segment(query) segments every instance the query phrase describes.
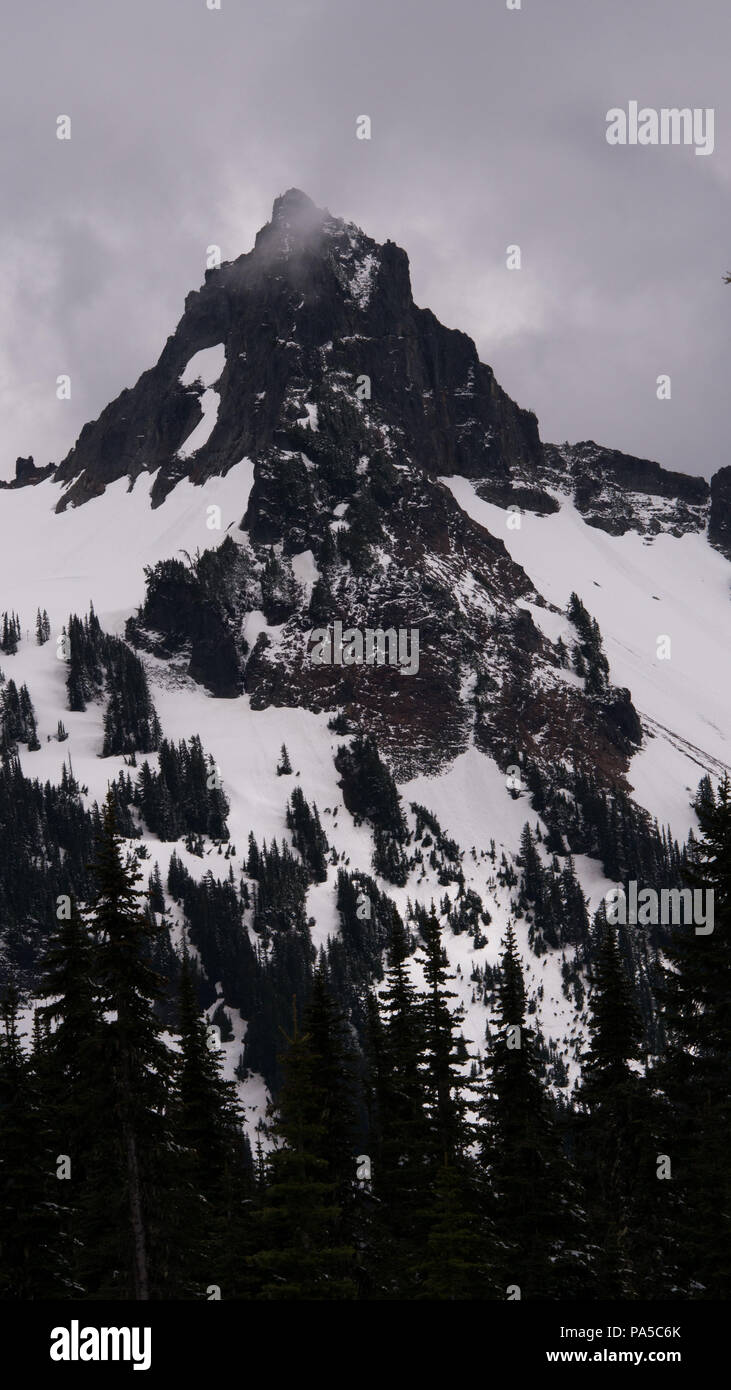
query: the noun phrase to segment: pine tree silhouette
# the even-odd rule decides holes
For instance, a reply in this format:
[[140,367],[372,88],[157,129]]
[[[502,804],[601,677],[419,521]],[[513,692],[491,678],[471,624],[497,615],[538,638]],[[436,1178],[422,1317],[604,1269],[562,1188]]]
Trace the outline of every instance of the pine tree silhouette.
[[656,1180],[657,1128],[653,1095],[644,1077],[631,1064],[640,1060],[643,1029],[619,947],[616,930],[600,916],[597,925],[599,939],[592,966],[592,986],[589,998],[589,1046],[583,1058],[583,1080],[577,1096],[581,1108],[576,1123],[576,1149],[590,1211],[600,1296],[607,1298],[657,1297],[665,1278],[668,1297],[672,1288],[670,1251],[659,1252],[666,1214],[662,1186]]
[[43,1112],[42,1095],[33,1063],[21,1044],[18,989],[8,986],[2,1005],[2,1029],[0,1039],[0,1298],[18,1300],[70,1297],[75,1292],[68,1264],[68,1213],[64,1200],[64,1183],[56,1177],[56,1162],[47,1117]]
[[89,922],[94,935],[100,1002],[105,1015],[104,1058],[112,1094],[112,1112],[95,1145],[82,1221],[87,1270],[86,1285],[95,1295],[147,1300],[175,1288],[175,1273],[170,1264],[170,1253],[180,1241],[175,1205],[176,1177],[180,1166],[171,1135],[168,1108],[173,1086],[173,1063],[154,1010],[163,993],[163,983],[149,963],[150,944],[155,932],[154,923],[141,907],[138,886],[141,876],[129,859],[125,860],[116,822],[114,800],[110,793],[105,804],[96,859],[92,867],[95,888]]
[[[656,1077],[669,1107],[663,1150],[672,1160],[682,1213],[679,1234],[684,1278],[692,1296],[721,1300],[731,1295],[731,1268],[729,1234],[731,1219],[731,1181],[728,1158],[731,1142],[731,826],[731,785],[725,776],[714,795],[705,787],[696,804],[701,833],[686,874],[692,891],[713,893],[713,932],[696,931],[696,923],[675,928],[667,948],[667,967],[659,994],[668,1051]],[[702,913],[709,915],[707,899]]]
[[276,769],[278,777],[279,776],[292,774],[292,769],[286,745],[282,743],[279,762]]
[[481,1107],[484,1126],[481,1136],[482,1157],[491,1194],[497,1240],[496,1269],[500,1288],[518,1284],[523,1299],[570,1297],[586,1291],[588,1281],[586,1265],[576,1254],[586,1243],[585,1223],[577,1186],[564,1155],[541,1079],[535,1035],[526,1024],[526,995],[522,968],[512,923],[505,935],[498,990],[499,1028],[493,1040],[489,1066],[489,1080]]
[[372,1147],[374,1156],[374,1193],[381,1206],[383,1218],[372,1260],[382,1297],[413,1297],[420,1284],[419,1264],[425,1248],[427,1225],[425,1191],[432,1172],[433,1149],[430,1140],[424,1060],[426,1038],[421,1004],[407,964],[410,943],[400,921],[392,926],[386,988],[381,997],[381,1011],[371,1004],[368,1049]]
[[423,998],[424,1050],[425,1080],[427,1091],[427,1112],[438,1166],[459,1164],[464,1155],[468,1139],[464,1115],[466,1103],[463,1093],[463,1078],[458,1066],[456,1031],[464,1016],[463,1008],[454,1009],[451,1002],[457,998],[456,993],[448,988],[448,981],[455,977],[449,974],[439,922],[433,904],[423,930],[424,939],[423,966],[427,990]]
[[271,1151],[267,1165],[267,1180],[262,1205],[255,1217],[258,1248],[249,1263],[259,1281],[259,1299],[342,1300],[355,1297],[352,1248],[338,1243],[342,1212],[337,1202],[334,1182],[329,1178],[327,1161],[318,1155],[325,1129],[324,1119],[313,1099],[317,1084],[317,1068],[309,1036],[299,1030],[295,1006],[291,1035],[282,1062],[285,1078],[272,1119],[271,1134],[277,1146]]
[[185,954],[180,972],[179,991],[180,1050],[177,1067],[177,1098],[174,1110],[173,1133],[183,1152],[183,1180],[187,1186],[184,1268],[191,1290],[201,1296],[210,1284],[218,1285],[222,1297],[242,1296],[246,1285],[241,1276],[242,1260],[248,1244],[250,1210],[253,1193],[253,1175],[250,1149],[241,1127],[242,1119],[237,1102],[235,1085],[222,1079],[218,1053],[209,1045],[208,1033],[198,1005],[189,958]]

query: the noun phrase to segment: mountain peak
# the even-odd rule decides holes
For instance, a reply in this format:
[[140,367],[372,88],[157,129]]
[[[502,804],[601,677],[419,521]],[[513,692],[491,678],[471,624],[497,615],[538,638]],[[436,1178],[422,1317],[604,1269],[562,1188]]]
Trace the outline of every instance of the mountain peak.
[[326,222],[332,224],[333,220],[328,210],[319,208],[302,190],[292,187],[274,200],[271,219],[257,234],[255,244],[258,252],[290,255],[292,251],[315,247],[325,231]]
[[[378,381],[378,398],[366,415],[379,422],[369,446],[411,453],[430,474],[505,475],[516,461],[537,465],[542,454],[536,421],[501,393],[489,368],[480,364],[474,344],[463,334],[445,328],[413,303],[407,253],[390,241],[380,244],[355,224],[319,207],[300,189],[293,186],[274,199],[271,220],[258,232],[253,250],[207,273],[204,285],[186,297],[184,314],[154,367],[87,426],[54,475],[71,486],[58,503],[60,511],[98,494],[118,477],[157,472],[153,501],[156,505],[184,475],[198,481],[225,472],[246,455],[257,464],[282,449],[286,458],[332,449],[332,468],[337,475],[339,453],[352,446],[340,417],[364,414],[359,397],[344,405],[361,383]],[[216,377],[196,387],[199,356],[213,348],[224,349],[225,371],[219,364]],[[306,397],[322,411],[317,440],[297,432]],[[306,524],[285,525],[288,546],[307,531]],[[262,512],[262,485],[256,489],[252,506]],[[366,452],[366,439],[360,439],[355,461]],[[280,518],[268,528],[281,531]]]
[[319,211],[311,198],[301,190],[295,187],[291,187],[274,200],[272,211],[272,222],[284,220],[303,212],[315,213]]
[[[282,541],[288,554],[320,546],[313,510],[314,471],[322,468],[321,489],[337,501],[346,500],[345,474],[356,487],[372,454],[410,462],[431,477],[459,475],[478,480],[481,501],[551,514],[559,508],[553,492],[570,492],[590,523],[620,536],[628,529],[698,530],[706,525],[709,488],[704,481],[667,473],[656,464],[586,443],[558,450],[542,446],[535,417],[509,400],[467,336],[445,327],[412,300],[407,254],[392,242],[378,243],[358,226],[319,207],[300,188],[290,187],[273,201],[271,220],[258,232],[255,249],[207,274],[204,286],[186,297],[184,314],[154,367],[88,426],[53,476],[71,485],[58,502],[59,510],[97,495],[119,476],[157,473],[151,499],[156,506],[185,475],[198,482],[226,472],[246,456],[255,463],[255,485],[249,500],[250,530],[262,544]],[[711,538],[723,549],[728,548],[728,526],[716,517],[728,510],[729,486],[723,479],[712,494]],[[17,486],[46,476],[23,463]],[[373,399],[366,410],[357,391],[373,383]],[[283,473],[291,474],[291,488],[282,490]]]

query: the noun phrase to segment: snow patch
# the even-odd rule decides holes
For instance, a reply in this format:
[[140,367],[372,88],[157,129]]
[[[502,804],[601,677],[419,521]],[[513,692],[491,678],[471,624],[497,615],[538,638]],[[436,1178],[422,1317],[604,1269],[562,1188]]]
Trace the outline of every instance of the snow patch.
[[319,571],[312,550],[308,549],[292,557],[292,568],[295,578],[304,591],[306,602],[309,603],[313,587],[319,576]]
[[376,255],[368,252],[357,266],[350,279],[349,286],[349,293],[361,309],[367,307],[373,291],[376,273],[378,266],[378,259]]
[[219,380],[225,364],[225,349],[223,344],[198,351],[188,362],[179,379],[184,386],[192,386],[199,380],[205,388],[200,400],[203,416],[177,451],[177,457],[182,460],[188,459],[200,449],[209,439],[217,422],[220,399],[218,391],[214,389],[214,384]]
[[222,343],[212,347],[200,350],[191,357],[180,376],[181,384],[185,386],[193,385],[199,379],[205,387],[211,387],[217,382],[223,371],[225,364],[225,347]]

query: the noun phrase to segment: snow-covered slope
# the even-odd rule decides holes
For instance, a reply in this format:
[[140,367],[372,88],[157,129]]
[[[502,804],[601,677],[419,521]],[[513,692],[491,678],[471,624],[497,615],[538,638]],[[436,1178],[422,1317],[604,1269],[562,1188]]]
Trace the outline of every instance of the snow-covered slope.
[[[276,205],[252,252],[206,278],[153,369],[88,426],[52,479],[21,464],[17,485],[0,491],[0,610],[18,611],[23,629],[18,652],[0,659],[5,677],[29,686],[41,748],[19,753],[25,775],[57,783],[69,758],[90,805],[126,765],[122,756],[101,758],[104,705],[70,712],[57,642],[70,613],[84,615],[92,602],[104,631],[120,635],[146,598],[145,567],[181,557],[195,574],[195,553],[233,540],[216,579],[229,607],[199,589],[197,600],[218,637],[230,638],[236,667],[223,699],[214,696],[173,631],[137,631],[138,647],[165,738],[177,741],[198,734],[221,774],[238,876],[249,839],[290,841],[285,808],[295,784],[317,806],[335,860],[306,896],[312,941],[319,950],[338,932],[337,870],[373,874],[373,833],[345,809],[335,755],[350,736],[333,733],[332,714],[374,733],[395,767],[408,829],[416,829],[411,802],[426,807],[459,847],[464,886],[482,900],[484,933],[444,931],[473,1058],[484,1050],[491,1005],[482,970],[497,963],[506,925],[515,920],[531,1003],[546,1042],[576,1079],[585,1019],[580,991],[572,995],[566,972],[576,967],[575,945],[533,951],[530,915],[512,878],[524,825],[539,829],[538,857],[548,865],[547,830],[563,870],[570,863],[559,832],[505,776],[511,749],[563,797],[568,775],[596,772],[603,796],[632,788],[636,802],[683,841],[695,820],[689,802],[703,773],[720,774],[731,760],[727,700],[731,662],[726,641],[729,563],[707,540],[708,485],[586,445],[566,454],[541,446],[536,419],[507,399],[469,341],[412,304],[405,252],[373,241],[292,191]],[[327,620],[421,628],[421,671],[409,678],[381,669],[313,672],[302,654],[315,600]],[[591,693],[566,658],[578,635],[565,610],[572,591],[599,622],[614,687]],[[458,888],[422,855],[403,886],[378,881],[405,918],[411,905],[454,907]],[[143,842],[165,876],[174,848],[192,876],[225,875],[231,862],[208,840],[201,857],[144,831]],[[574,865],[591,913],[610,886],[597,860],[577,851]],[[238,1060],[247,1023],[232,1010],[235,1038],[223,1046],[229,1076]],[[266,1095],[256,1076],[242,1085],[244,1102],[257,1117]],[[52,641],[35,645],[37,608],[49,613]],[[611,487],[592,495],[593,473],[611,465]],[[280,778],[275,770],[284,742],[294,771]],[[180,911],[170,906],[176,947],[183,929]],[[590,525],[576,499],[594,496]],[[54,739],[59,719],[67,726],[68,741]],[[373,398],[355,389],[373,381]]]
[[[731,645],[728,640],[731,569],[723,556],[709,546],[704,534],[642,536],[632,531],[617,537],[587,525],[570,500],[556,493],[561,510],[546,517],[524,512],[516,529],[514,513],[480,500],[470,479],[455,477],[443,479],[462,509],[500,538],[546,599],[563,611],[573,590],[600,624],[614,684],[629,687],[647,736],[631,762],[630,779],[637,801],[684,840],[695,819],[688,802],[704,772],[721,775],[731,764],[729,693],[731,689]],[[546,613],[551,636],[568,635],[568,623]],[[540,624],[543,612],[533,606],[532,617]]]
[[[55,637],[71,611],[84,612],[92,600],[105,630],[122,633],[125,620],[144,597],[144,567],[164,558],[215,546],[229,528],[237,528],[247,504],[253,480],[253,464],[246,458],[223,477],[213,477],[201,488],[184,479],[158,510],[150,506],[150,494],[154,481],[143,475],[132,485],[121,479],[110,485],[105,494],[78,508],[71,507],[58,515],[54,510],[63,490],[61,485],[49,480],[35,487],[4,492],[0,498],[0,602],[4,607],[21,606],[29,628],[38,606],[47,608]],[[210,506],[221,508],[220,530],[211,529]]]
[[[562,611],[573,588],[600,621],[615,681],[630,686],[647,728],[645,744],[631,764],[631,776],[639,802],[683,838],[694,819],[688,800],[703,770],[720,768],[728,754],[723,685],[729,660],[719,645],[727,599],[727,564],[700,536],[658,537],[651,546],[634,534],[616,538],[587,526],[569,502],[553,517],[522,516],[520,530],[508,529],[510,513],[478,499],[470,481],[455,477],[444,480],[461,507],[505,542],[548,601]],[[108,783],[124,765],[122,757],[101,759],[102,706],[76,714],[67,710],[64,663],[56,659],[55,640],[39,648],[32,639],[35,607],[48,607],[54,639],[71,611],[84,612],[91,600],[105,629],[119,633],[144,595],[143,564],[219,542],[219,535],[207,529],[211,506],[220,506],[222,534],[240,521],[252,482],[252,464],[247,461],[199,489],[183,480],[158,509],[150,508],[148,480],[140,478],[130,491],[120,481],[85,506],[55,514],[58,486],[50,482],[4,495],[0,509],[0,602],[22,614],[25,635],[16,655],[5,661],[6,673],[29,685],[38,717],[40,751],[20,753],[26,774],[57,782],[68,755],[90,801],[103,799]],[[320,810],[325,831],[343,866],[370,873],[372,849],[371,833],[345,810],[333,757],[341,741],[329,730],[327,716],[302,709],[252,709],[250,699],[219,700],[151,656],[144,659],[164,734],[177,741],[197,732],[217,763],[230,804],[229,827],[240,858],[252,829],[259,840],[286,839],[285,805],[295,779]],[[470,936],[447,934],[447,948],[466,1015],[464,1031],[474,1053],[484,1050],[485,1008],[475,997],[471,976],[476,966],[496,963],[504,928],[513,915],[510,892],[498,884],[488,846],[514,859],[524,822],[541,823],[524,792],[515,800],[494,760],[472,745],[440,776],[421,775],[401,786],[404,801],[425,804],[464,851],[465,885],[478,893],[492,916],[486,944],[475,951]],[[561,985],[562,951],[535,958],[527,945],[527,922],[520,920],[518,937],[544,1037],[559,1047],[575,1079],[583,1023]],[[318,948],[339,929],[334,887],[337,870],[330,868],[327,883],[314,885],[307,894],[313,941]],[[426,866],[402,888],[380,883],[404,913],[409,901],[428,905],[453,895]],[[173,848],[196,877],[218,864],[210,846],[202,859],[146,833],[143,839],[165,876]],[[576,867],[592,911],[610,885],[595,862],[579,856]],[[531,615],[551,639],[571,636],[564,614],[530,603]],[[259,1116],[264,1100],[262,1084],[253,1077],[241,1089],[251,1119]],[[223,1047],[229,1074],[239,1057],[245,1024],[235,1016],[235,1039]],[[273,775],[283,742],[291,753],[292,778]],[[659,663],[654,650],[662,632],[672,637],[671,660]],[[61,717],[70,733],[66,744],[47,740]]]
[[[141,477],[130,491],[119,481],[85,506],[54,513],[58,487],[50,482],[4,495],[0,507],[0,603],[21,613],[24,633],[16,655],[2,659],[6,675],[29,686],[38,718],[39,751],[19,747],[25,774],[56,783],[69,757],[88,804],[104,799],[108,785],[125,765],[123,757],[101,758],[103,705],[93,703],[81,714],[67,710],[66,664],[56,658],[56,639],[71,612],[85,612],[92,601],[104,629],[119,634],[144,595],[143,566],[170,555],[217,543],[221,536],[207,529],[208,507],[220,506],[222,533],[242,516],[253,476],[248,460],[222,478],[210,478],[203,489],[183,481],[155,511],[149,505],[149,481]],[[372,840],[368,825],[356,826],[345,808],[333,757],[342,741],[329,730],[327,716],[299,708],[252,710],[250,699],[220,700],[150,656],[145,666],[165,736],[178,741],[197,732],[219,768],[230,809],[228,824],[240,860],[252,829],[259,840],[289,839],[284,811],[295,780],[320,809],[324,830],[344,867],[371,874]],[[498,884],[487,852],[493,838],[498,858],[515,856],[524,820],[537,821],[525,794],[514,800],[496,763],[473,746],[441,777],[421,776],[402,786],[405,807],[413,800],[426,805],[465,852],[464,881],[481,896],[493,917],[486,945],[475,952],[469,935],[451,936],[446,944],[453,967],[459,969],[458,989],[466,1014],[464,1032],[474,1051],[484,1050],[485,1008],[476,1002],[470,976],[476,965],[497,963],[501,938],[512,915],[509,891]],[[560,986],[560,956],[536,960],[528,950],[524,921],[517,929],[527,966],[530,993],[543,989],[538,1011],[547,1041],[580,1036],[580,1022]],[[327,882],[310,887],[307,904],[316,948],[339,930],[334,891],[337,869],[330,868]],[[409,901],[429,905],[455,895],[454,884],[445,889],[427,865],[402,888],[380,884],[404,914]],[[173,849],[196,878],[209,870],[224,874],[210,845],[202,859],[146,833],[142,838],[165,878]],[[261,1083],[255,1077],[242,1085],[242,1098],[252,1121],[260,1116],[265,1097]],[[35,644],[33,628],[36,607],[48,608],[53,639],[41,647]],[[229,1075],[239,1058],[244,1025],[236,1016],[234,1041],[223,1045]],[[587,884],[593,884],[593,907],[609,885],[587,860]],[[274,775],[281,745],[286,742],[293,767],[292,778]],[[60,744],[52,737],[61,718],[68,728],[69,740]]]

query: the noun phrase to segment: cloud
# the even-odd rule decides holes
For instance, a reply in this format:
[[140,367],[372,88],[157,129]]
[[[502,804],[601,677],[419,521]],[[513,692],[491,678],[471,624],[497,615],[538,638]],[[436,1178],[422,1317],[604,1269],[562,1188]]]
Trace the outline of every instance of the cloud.
[[[368,0],[280,0],[259,8],[232,0],[209,12],[203,0],[127,0],[106,6],[85,0],[59,7],[50,0],[27,0],[7,17],[0,170],[6,211],[0,296],[0,473],[10,475],[17,453],[57,461],[69,450],[83,423],[156,360],[190,290],[202,283],[207,245],[216,242],[227,260],[250,248],[277,195],[292,184],[381,240],[391,237],[409,252],[415,297],[449,324],[469,332],[507,390],[538,413],[544,439],[591,438],[706,476],[727,460],[725,366],[731,296],[720,280],[731,261],[727,237],[731,164],[726,70],[731,43],[731,18],[726,0],[661,0],[590,7],[585,0],[526,1],[521,12],[481,0]],[[632,99],[652,106],[714,106],[717,145],[711,158],[694,159],[692,149],[607,147],[605,111]],[[54,382],[62,371],[72,375],[72,400],[57,402]],[[673,379],[672,401],[657,402],[655,379],[667,371]],[[520,244],[524,268],[508,272],[504,261],[508,244]],[[362,113],[372,117],[372,140],[355,140],[355,120]],[[56,140],[57,115],[72,117],[71,141]]]

